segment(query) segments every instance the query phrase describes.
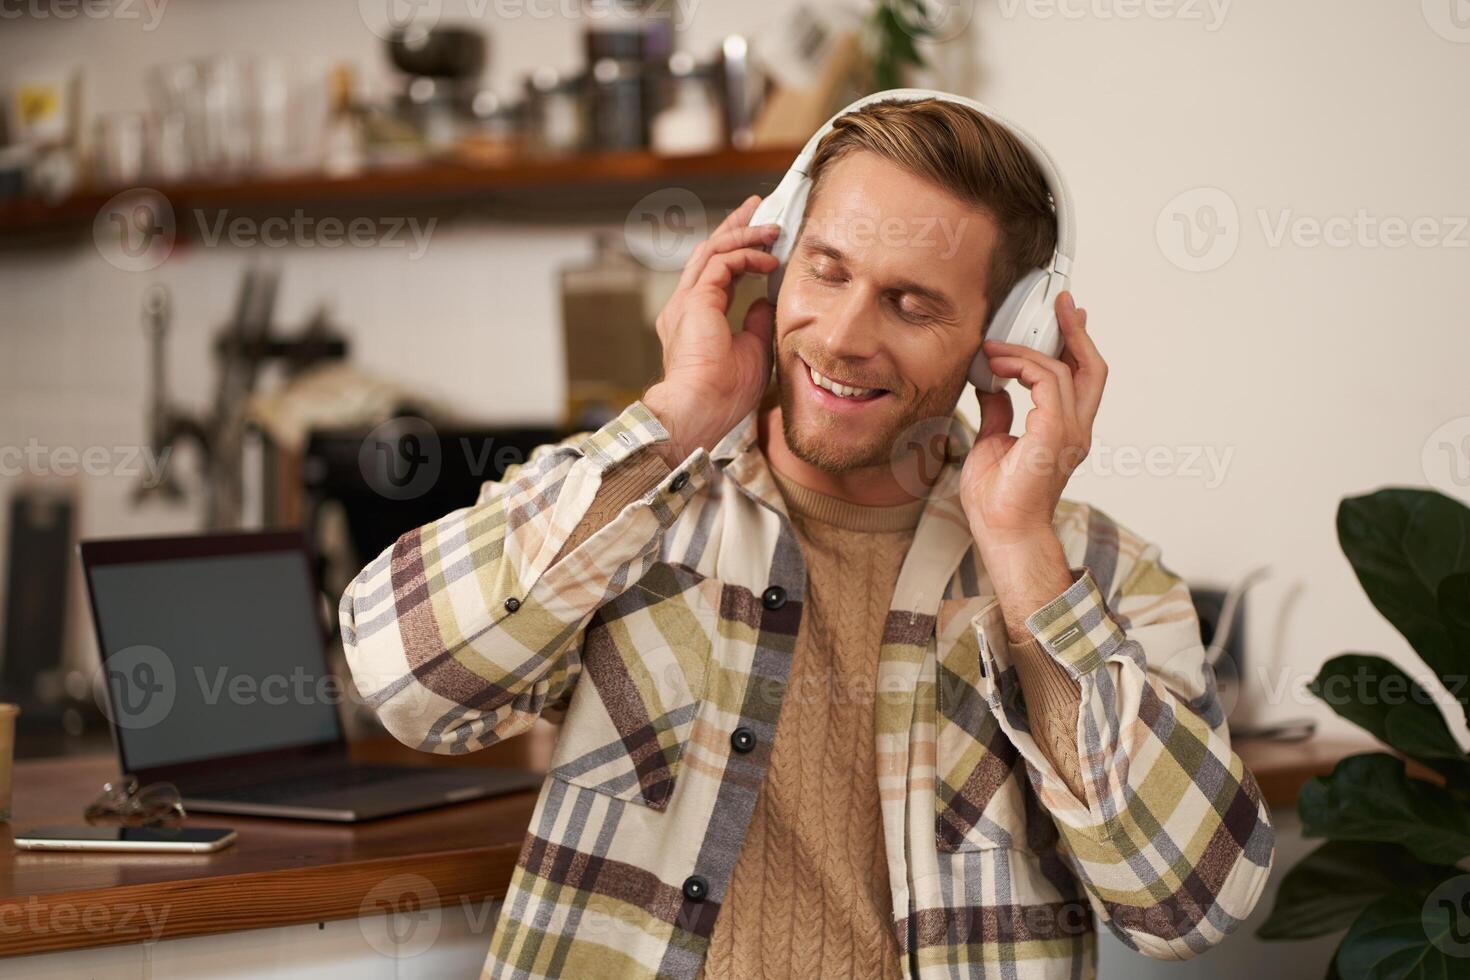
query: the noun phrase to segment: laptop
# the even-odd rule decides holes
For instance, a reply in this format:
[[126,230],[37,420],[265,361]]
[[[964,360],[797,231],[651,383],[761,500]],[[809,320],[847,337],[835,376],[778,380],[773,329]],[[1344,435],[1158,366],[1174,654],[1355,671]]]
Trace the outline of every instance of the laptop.
[[102,689],[122,772],[136,776],[142,784],[163,780],[178,786],[187,810],[351,822],[538,788],[544,777],[533,772],[499,767],[392,766],[351,762],[338,710],[349,697],[348,686],[328,670],[322,598],[303,533],[287,531],[158,538],[84,541],[80,549],[102,661]]

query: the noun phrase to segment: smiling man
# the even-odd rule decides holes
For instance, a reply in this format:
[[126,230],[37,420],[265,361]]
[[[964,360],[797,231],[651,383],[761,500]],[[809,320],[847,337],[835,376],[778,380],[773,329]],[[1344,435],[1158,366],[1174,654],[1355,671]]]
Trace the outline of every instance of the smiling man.
[[406,535],[359,574],[342,599],[343,642],[359,688],[397,739],[428,752],[464,753],[524,732],[541,716],[562,721],[558,741],[487,952],[487,977],[1082,977],[1094,972],[1096,919],[1144,955],[1178,960],[1207,950],[1251,913],[1275,854],[1265,802],[1231,744],[1186,584],[1162,563],[1159,548],[1095,508],[1061,495],[1088,449],[1108,370],[1069,294],[1057,301],[1065,348],[1059,358],[986,340],[990,370],[1029,388],[1034,406],[1016,437],[1009,393],[980,393],[978,434],[955,411],[990,317],[1018,279],[1050,258],[1057,230],[1044,176],[1010,131],[961,104],[932,99],[872,104],[840,118],[813,158],[811,197],[774,307],[758,300],[734,334],[725,320],[739,276],[774,272],[774,226],[751,226],[752,197],[695,250],[657,324],[664,351],[664,377],[606,426],[543,448],[482,490],[478,502]]

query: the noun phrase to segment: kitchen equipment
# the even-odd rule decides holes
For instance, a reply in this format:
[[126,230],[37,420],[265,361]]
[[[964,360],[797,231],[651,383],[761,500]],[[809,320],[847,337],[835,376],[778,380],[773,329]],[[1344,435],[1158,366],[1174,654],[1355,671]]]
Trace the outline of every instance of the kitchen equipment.
[[760,104],[763,87],[763,79],[753,66],[749,54],[749,42],[742,35],[729,35],[722,41],[719,55],[721,91],[725,115],[725,126],[729,144],[739,148],[748,148],[752,142],[752,126]]
[[408,75],[460,80],[478,78],[485,67],[487,46],[486,39],[482,33],[465,28],[443,26],[430,29],[411,28],[395,31],[387,40],[390,58],[396,68]]
[[648,121],[647,106],[649,102],[644,65],[640,61],[606,58],[596,62],[592,67],[591,98],[592,140],[597,148],[606,150],[637,149],[648,146]]
[[588,144],[588,112],[585,100],[585,73],[562,73],[544,66],[528,76],[525,83],[525,104],[527,151],[540,156],[552,156],[573,153],[583,149]]
[[393,63],[404,75],[395,105],[396,114],[413,127],[429,150],[442,155],[451,151],[465,133],[472,131],[475,123],[474,102],[481,89],[479,80],[485,66],[487,42],[483,33],[465,28],[445,26],[426,29],[411,27],[393,32],[387,39],[388,52]]
[[504,98],[492,90],[484,89],[477,93],[472,101],[473,122],[462,137],[456,149],[456,157],[467,163],[481,165],[495,165],[510,161],[521,153],[526,139],[525,120],[527,108],[524,100]]
[[664,105],[652,121],[650,128],[650,144],[655,151],[667,155],[694,154],[714,151],[724,143],[723,109],[718,89],[720,65],[714,61],[698,63],[687,52],[677,52],[668,61],[668,75],[663,84]]
[[116,112],[100,115],[95,124],[94,179],[103,186],[126,186],[136,184],[143,176],[147,168],[148,120],[144,114],[135,112]]

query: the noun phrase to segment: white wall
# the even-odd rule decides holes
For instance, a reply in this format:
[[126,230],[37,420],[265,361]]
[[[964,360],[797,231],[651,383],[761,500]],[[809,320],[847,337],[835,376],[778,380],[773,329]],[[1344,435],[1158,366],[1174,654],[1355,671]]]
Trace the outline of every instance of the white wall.
[[[976,58],[969,91],[1031,125],[1066,166],[1077,202],[1080,242],[1075,290],[1112,370],[1093,455],[1069,489],[1164,546],[1165,562],[1192,581],[1226,582],[1265,562],[1274,573],[1252,596],[1249,674],[1268,673],[1242,701],[1238,719],[1326,714],[1290,693],[1328,656],[1346,650],[1383,651],[1411,662],[1405,643],[1369,606],[1336,545],[1333,518],[1338,499],[1389,484],[1424,485],[1423,448],[1439,427],[1470,415],[1467,240],[1452,218],[1469,215],[1470,45],[1437,35],[1419,4],[1236,4],[1214,11],[1202,3],[1159,0],[1152,9],[1180,16],[1125,17],[1127,0],[1067,0],[1065,16],[1053,3],[983,2],[969,30],[944,53],[950,63]],[[472,413],[521,419],[555,417],[562,402],[555,268],[588,250],[587,230],[503,227],[440,231],[423,261],[376,249],[290,255],[281,303],[288,322],[326,298],[351,331],[363,366],[451,399]],[[116,271],[84,243],[71,251],[0,255],[0,444],[113,445],[141,440],[144,348],[138,313],[143,288],[156,279],[173,287],[178,319],[173,359],[178,395],[202,403],[211,385],[205,345],[227,309],[245,254],[194,248],[149,275]],[[141,65],[232,50],[293,60],[355,58],[380,85],[389,73],[353,3],[193,0],[167,5],[155,31],[136,21],[8,20],[0,31],[0,74],[69,61],[84,64],[92,107],[142,108]],[[1378,218],[1440,218],[1438,236],[1457,234],[1458,247],[1273,246],[1259,218],[1352,216],[1361,209]],[[1201,187],[1222,189],[1239,212],[1236,254],[1215,271],[1186,271],[1170,259],[1185,254],[1155,232],[1162,210],[1176,195]],[[580,60],[580,26],[572,20],[523,17],[493,24],[492,82],[507,87],[538,63],[569,67]],[[187,525],[184,515],[130,510],[125,479],[87,485],[85,534]],[[732,4],[698,3],[684,45],[702,53],[727,31],[752,31],[788,5],[784,0]],[[1168,475],[1123,476],[1101,449],[1165,447],[1175,461]],[[1198,448],[1226,461],[1222,479],[1190,458]],[[1470,497],[1464,480],[1444,488]],[[446,0],[446,18],[466,6]]]

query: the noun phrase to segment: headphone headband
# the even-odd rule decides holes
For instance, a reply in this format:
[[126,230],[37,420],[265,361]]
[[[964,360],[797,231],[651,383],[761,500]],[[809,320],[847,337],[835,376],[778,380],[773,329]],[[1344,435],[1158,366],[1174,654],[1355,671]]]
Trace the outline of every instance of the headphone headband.
[[832,130],[838,119],[871,103],[886,101],[916,101],[934,99],[960,104],[976,111],[1004,127],[1022,143],[1042,172],[1053,200],[1057,230],[1057,246],[1052,268],[1065,275],[1069,275],[1075,249],[1073,213],[1071,199],[1065,180],[1052,157],[1038,141],[1023,129],[1003,117],[990,107],[977,101],[943,91],[915,88],[897,88],[874,93],[858,99],[836,113],[810,138],[798,155],[791,168],[806,176],[820,139]]

